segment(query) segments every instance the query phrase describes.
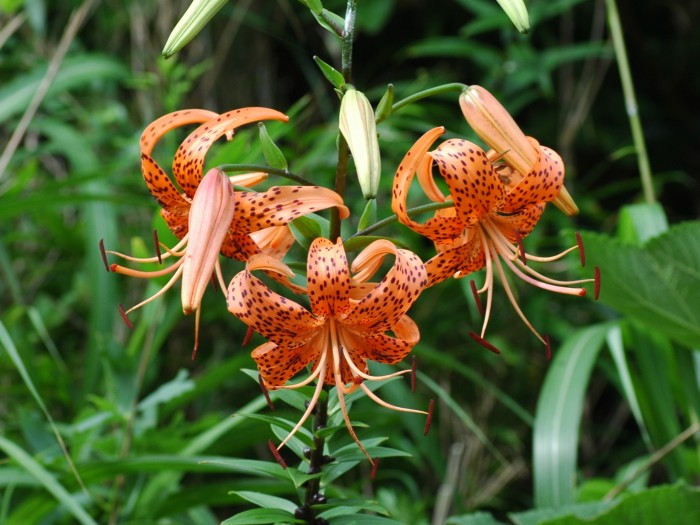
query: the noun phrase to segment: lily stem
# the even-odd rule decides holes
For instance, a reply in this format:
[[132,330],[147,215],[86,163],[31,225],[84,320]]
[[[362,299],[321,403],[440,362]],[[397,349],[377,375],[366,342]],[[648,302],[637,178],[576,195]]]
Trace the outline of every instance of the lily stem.
[[[352,83],[352,60],[355,20],[358,0],[347,0],[341,46],[341,70],[345,83]],[[335,181],[335,192],[343,198],[345,192],[350,153],[348,145],[342,134],[339,134],[338,147],[338,160]],[[339,212],[336,207],[331,210],[330,227],[330,240],[334,241],[340,236],[341,228]]]
[[651,170],[639,113],[632,77],[625,46],[623,33],[616,2],[615,0],[606,0],[608,25],[613,43],[624,95],[626,109],[629,120],[639,168],[644,198],[647,203],[652,203],[656,202]]
[[449,92],[457,91],[461,92],[469,87],[465,84],[459,83],[449,83],[424,90],[409,96],[397,102],[392,105],[392,113],[397,111],[405,106],[427,97]]
[[[314,434],[313,443],[313,448],[310,452],[309,461],[310,461],[309,472],[311,474],[320,473],[324,464],[331,459],[324,455],[324,450],[325,438],[316,435],[316,431],[327,426],[327,418],[328,414],[327,410],[328,402],[327,396],[322,396],[315,408],[315,415],[313,425]],[[320,486],[320,476],[307,481],[305,488],[305,498],[304,505],[308,522],[309,524],[315,523],[316,516],[311,506],[325,502],[324,496],[319,492]]]
[[[407,214],[412,217],[419,214],[446,208],[453,207],[454,203],[450,201],[446,202],[438,203],[433,203],[415,207],[407,210]],[[376,231],[395,222],[399,219],[396,215],[392,215],[383,219],[352,235],[350,238],[367,235]]]

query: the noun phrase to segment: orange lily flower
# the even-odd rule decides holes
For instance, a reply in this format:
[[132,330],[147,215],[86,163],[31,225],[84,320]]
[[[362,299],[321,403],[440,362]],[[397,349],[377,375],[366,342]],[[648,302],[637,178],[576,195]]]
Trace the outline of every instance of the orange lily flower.
[[[248,186],[264,179],[267,175],[257,173],[228,177],[220,170],[212,169],[202,178],[205,155],[215,140],[224,135],[231,139],[235,127],[262,119],[288,120],[284,114],[265,108],[244,108],[220,115],[204,110],[191,110],[169,114],[158,119],[145,130],[141,137],[142,171],[148,188],[162,207],[161,214],[180,242],[172,248],[163,246],[166,254],[160,254],[160,244],[156,243],[157,257],[137,258],[112,251],[103,252],[107,270],[141,278],[154,278],[173,273],[167,284],[153,296],[121,313],[128,325],[127,315],[161,295],[182,276],[182,307],[185,314],[196,312],[195,356],[198,347],[199,308],[206,285],[215,273],[222,290],[226,289],[218,260],[218,254],[241,260],[259,252],[282,258],[295,241],[287,224],[301,215],[335,206],[340,209],[341,217],[347,217],[349,212],[339,195],[329,189],[312,186],[293,186],[271,187],[266,192],[234,191],[234,184]],[[168,131],[182,125],[203,122],[201,126],[191,133],[178,149],[173,164],[174,178],[183,191],[179,192],[175,185],[150,155],[156,142]],[[107,265],[106,253],[134,262],[143,263],[162,262],[163,258],[174,256],[180,260],[166,268],[156,271],[140,271],[116,264]]]
[[[438,126],[424,134],[407,153],[397,171],[394,182],[392,208],[401,223],[434,242],[438,254],[425,263],[430,286],[451,277],[461,278],[481,269],[486,268],[485,284],[478,291],[472,281],[472,290],[481,311],[480,294],[486,292],[487,301],[481,333],[469,333],[473,339],[493,351],[498,350],[484,339],[492,305],[494,273],[497,273],[516,312],[526,325],[545,345],[549,354],[549,341],[537,332],[519,307],[505,274],[504,265],[525,282],[552,292],[582,296],[587,292],[580,284],[595,281],[597,297],[600,273],[595,269],[595,279],[560,281],[544,276],[529,266],[528,261],[547,262],[558,259],[578,248],[584,264],[581,242],[554,257],[540,257],[525,253],[522,241],[534,228],[544,210],[546,204],[558,195],[564,180],[564,164],[557,153],[530,140],[538,154],[530,172],[522,176],[507,164],[500,164],[495,153],[488,154],[478,146],[465,140],[453,139],[443,142],[434,152],[429,150],[438,137],[444,133],[444,128]],[[406,202],[407,193],[415,174],[428,198],[436,202],[452,202],[453,207],[438,210],[432,218],[421,224],[408,217]],[[433,178],[432,169],[435,162],[451,193],[445,198]]]
[[[290,269],[280,261],[265,255],[257,255],[250,258],[244,271],[233,277],[228,290],[228,311],[269,340],[251,352],[267,389],[295,389],[316,381],[316,388],[307,409],[295,427],[276,449],[281,449],[305,422],[314,409],[324,385],[335,385],[343,418],[350,435],[373,464],[373,460],[358,439],[349,418],[345,398],[347,394],[360,389],[375,402],[387,408],[404,412],[428,414],[424,411],[394,406],[382,400],[367,387],[365,381],[382,381],[411,371],[406,370],[382,376],[369,374],[367,361],[394,364],[402,360],[419,340],[419,329],[406,313],[427,283],[427,273],[421,260],[410,251],[396,248],[394,244],[386,240],[375,241],[361,252],[354,261],[351,276],[342,240],[335,244],[323,237],[312,241],[307,260],[307,291],[311,306],[310,310],[274,292],[251,273],[256,270],[279,273],[289,278],[294,276]],[[367,282],[378,269],[387,254],[395,257],[394,264],[380,283]],[[286,383],[310,363],[312,368],[308,377],[294,384]]]

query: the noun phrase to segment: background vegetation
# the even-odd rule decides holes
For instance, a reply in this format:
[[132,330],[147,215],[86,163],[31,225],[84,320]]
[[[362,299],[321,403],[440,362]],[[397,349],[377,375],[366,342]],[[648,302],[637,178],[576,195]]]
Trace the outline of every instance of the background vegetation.
[[[599,264],[604,280],[600,302],[558,297],[518,285],[521,305],[537,327],[552,338],[552,362],[500,295],[489,332],[504,354],[487,353],[467,336],[480,322],[464,283],[455,281],[427,291],[410,313],[422,329],[418,392],[412,396],[400,380],[382,387],[386,400],[423,406],[433,397],[438,403],[431,433],[422,438],[423,420],[391,413],[361,399],[354,402],[353,419],[371,424],[359,434],[365,443],[383,443],[388,451],[375,480],[349,440],[340,467],[328,474],[328,519],[333,523],[381,523],[379,516],[401,523],[579,523],[574,515],[596,514],[601,523],[622,523],[619,513],[640,512],[638,523],[698,522],[698,415],[700,408],[700,239],[698,186],[700,122],[693,111],[700,78],[691,72],[700,59],[700,7],[690,2],[622,3],[618,6],[653,176],[654,198],[643,197],[635,148],[606,15],[610,2],[583,0],[530,0],[531,34],[520,35],[493,0],[360,1],[353,81],[376,104],[391,82],[399,98],[450,81],[483,85],[499,97],[527,133],[561,152],[567,164],[567,185],[582,211],[571,219],[550,208],[527,244],[536,253],[555,253],[572,243],[574,230],[584,231],[590,267]],[[135,330],[126,329],[117,312],[118,304],[133,305],[149,294],[146,284],[105,272],[97,248],[99,240],[120,251],[146,253],[156,209],[139,173],[138,137],[147,123],[164,113],[189,106],[218,110],[257,105],[278,108],[293,117],[289,125],[267,126],[296,172],[329,187],[335,171],[338,99],[311,57],[339,65],[339,46],[298,0],[229,1],[192,43],[171,60],[160,58],[160,49],[189,2],[4,0],[0,2],[0,370],[0,524],[95,523],[268,523],[288,520],[302,489],[269,458],[270,414],[254,380],[242,370],[255,368],[247,348],[241,348],[246,329],[225,311],[219,294],[205,296],[199,359],[191,361],[194,319],[181,316],[177,292],[170,293],[135,316]],[[405,107],[379,126],[384,167],[378,216],[388,217],[391,174],[410,145],[428,128],[444,124],[450,136],[471,136],[457,105],[457,93],[447,93]],[[211,163],[262,161],[257,135],[252,129],[211,152]],[[395,224],[385,231],[427,257],[432,249]],[[165,166],[181,137],[169,137],[160,154]],[[345,199],[356,217],[364,206],[358,191]],[[274,415],[296,421],[295,399],[282,399],[293,406]],[[275,519],[249,514],[256,506],[281,513]],[[324,6],[342,16],[345,2],[328,0]],[[576,275],[576,257],[561,266],[563,274]]]

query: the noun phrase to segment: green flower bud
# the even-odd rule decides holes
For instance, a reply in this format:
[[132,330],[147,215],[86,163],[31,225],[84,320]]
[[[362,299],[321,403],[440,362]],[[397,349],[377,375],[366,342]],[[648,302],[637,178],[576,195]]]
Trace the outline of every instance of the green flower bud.
[[163,56],[168,58],[180,50],[191,40],[196,36],[207,23],[223,6],[227,0],[194,0],[185,13],[176,25],[169,37],[162,52]]
[[530,24],[527,9],[523,1],[524,0],[497,0],[498,3],[510,19],[516,28],[521,33],[528,33],[530,29]]
[[358,91],[353,86],[348,86],[341,101],[339,127],[342,134],[347,142],[353,157],[359,181],[363,195],[366,199],[374,198],[378,191],[381,163],[376,129],[375,116],[371,105],[365,95]]

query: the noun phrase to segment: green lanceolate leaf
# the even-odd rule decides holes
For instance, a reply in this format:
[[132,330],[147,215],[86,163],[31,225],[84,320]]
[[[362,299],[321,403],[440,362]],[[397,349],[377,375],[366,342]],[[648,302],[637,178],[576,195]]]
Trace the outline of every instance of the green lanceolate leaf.
[[394,102],[394,95],[395,93],[393,84],[388,84],[387,89],[377,106],[377,108],[375,113],[376,123],[380,123],[391,115],[392,111],[392,107]]
[[675,341],[687,347],[700,347],[700,239],[700,222],[689,222],[674,226],[665,233],[650,240],[643,246],[633,246],[604,235],[589,233],[583,235],[589,262],[601,269],[601,302],[666,335]]
[[259,131],[259,136],[261,143],[262,151],[266,161],[272,167],[277,169],[288,170],[288,164],[284,155],[280,149],[274,142],[270,136],[264,124],[261,121],[258,125]]
[[342,74],[334,68],[324,61],[317,56],[312,57],[325,77],[331,84],[335,88],[339,90],[343,88],[345,84],[345,80]]

